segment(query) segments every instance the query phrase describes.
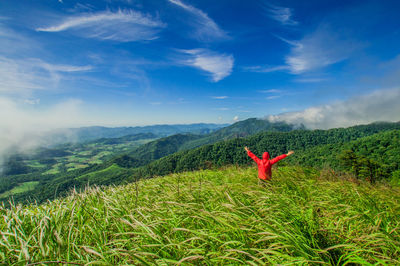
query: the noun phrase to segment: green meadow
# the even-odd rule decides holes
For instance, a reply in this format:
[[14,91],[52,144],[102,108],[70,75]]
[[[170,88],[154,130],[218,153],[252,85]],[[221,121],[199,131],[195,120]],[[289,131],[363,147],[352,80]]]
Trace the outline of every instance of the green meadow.
[[39,184],[39,182],[37,181],[33,181],[29,182],[25,182],[19,185],[8,191],[1,194],[0,193],[0,198],[5,198],[11,195],[12,195],[29,191],[34,189],[37,184]]

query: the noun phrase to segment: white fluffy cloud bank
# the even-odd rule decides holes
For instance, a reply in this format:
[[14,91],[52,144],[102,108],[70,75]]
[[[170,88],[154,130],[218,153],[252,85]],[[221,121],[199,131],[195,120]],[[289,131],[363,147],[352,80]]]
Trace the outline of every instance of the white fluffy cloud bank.
[[395,122],[400,121],[400,88],[395,89],[381,90],[365,95],[354,97],[345,101],[339,101],[331,104],[308,108],[302,111],[285,113],[277,115],[271,115],[266,118],[271,122],[282,121],[293,124],[302,124],[308,128],[313,129],[324,129],[340,127],[346,127],[359,124],[365,124],[377,121],[388,121]]
[[37,108],[31,104],[11,99],[11,98],[0,96],[0,169],[3,158],[15,151],[24,152],[41,145],[46,145],[50,144],[46,138],[42,138],[51,130],[74,126],[83,125],[85,122],[80,109],[81,101],[73,99],[62,102],[46,108]]

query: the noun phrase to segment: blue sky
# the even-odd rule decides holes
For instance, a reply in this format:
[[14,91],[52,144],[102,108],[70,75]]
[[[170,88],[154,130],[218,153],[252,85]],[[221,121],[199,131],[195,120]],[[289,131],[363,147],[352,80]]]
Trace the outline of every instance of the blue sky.
[[224,0],[215,1],[171,0],[61,1],[54,0],[26,1],[2,0],[0,5],[0,125],[3,134],[11,134],[10,127],[19,132],[27,128],[93,125],[128,126],[173,123],[195,123],[199,122],[230,123],[252,117],[266,117],[272,121],[281,120],[304,123],[312,128],[327,128],[382,120],[399,121],[400,81],[400,1],[336,1],[254,1]]

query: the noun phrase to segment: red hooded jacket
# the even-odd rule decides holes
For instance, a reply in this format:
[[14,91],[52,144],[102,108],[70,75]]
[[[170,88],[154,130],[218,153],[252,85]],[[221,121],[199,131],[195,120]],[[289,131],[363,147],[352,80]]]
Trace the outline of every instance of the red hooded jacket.
[[257,163],[258,167],[258,177],[263,180],[270,180],[272,175],[271,166],[280,160],[285,158],[288,156],[285,154],[281,155],[269,160],[269,154],[268,152],[264,152],[262,160],[255,156],[250,150],[246,153]]

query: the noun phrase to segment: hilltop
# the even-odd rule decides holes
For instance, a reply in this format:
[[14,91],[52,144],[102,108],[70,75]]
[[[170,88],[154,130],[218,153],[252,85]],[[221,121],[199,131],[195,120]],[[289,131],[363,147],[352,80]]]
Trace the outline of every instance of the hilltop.
[[280,264],[285,263],[308,264],[399,264],[400,244],[400,190],[380,183],[374,185],[329,171],[318,171],[311,168],[291,167],[280,167],[274,171],[273,180],[265,187],[258,184],[256,168],[230,166],[217,170],[205,170],[176,174],[144,180],[123,186],[103,188],[93,187],[82,193],[73,192],[70,196],[40,205],[14,206],[9,209],[1,208],[0,230],[2,234],[0,249],[0,260],[7,264],[22,263],[35,263],[43,261],[58,261],[82,264],[89,263],[118,265],[123,264],[207,264],[211,265],[234,264]]

